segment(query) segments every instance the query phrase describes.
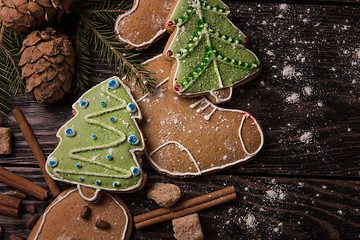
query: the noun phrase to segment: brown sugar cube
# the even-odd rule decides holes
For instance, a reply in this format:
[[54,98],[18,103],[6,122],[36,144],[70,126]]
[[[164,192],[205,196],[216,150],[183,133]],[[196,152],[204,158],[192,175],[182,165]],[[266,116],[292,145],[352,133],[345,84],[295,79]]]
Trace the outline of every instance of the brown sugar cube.
[[180,218],[174,219],[172,221],[173,226],[174,236],[177,240],[203,240],[204,238],[201,227],[200,221],[197,213],[193,213],[195,214],[188,215]]
[[179,187],[173,184],[158,183],[154,183],[150,189],[149,189],[147,194],[149,198],[153,200],[161,206],[167,208],[171,207],[175,202],[177,202],[181,195],[181,192]]
[[10,128],[0,127],[0,154],[11,154],[12,150],[11,149],[11,134]]

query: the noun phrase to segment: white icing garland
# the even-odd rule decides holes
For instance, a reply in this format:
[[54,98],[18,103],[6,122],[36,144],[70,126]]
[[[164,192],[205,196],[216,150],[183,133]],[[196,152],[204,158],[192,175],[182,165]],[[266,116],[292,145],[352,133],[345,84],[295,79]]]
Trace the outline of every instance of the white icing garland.
[[[137,119],[141,120],[142,118],[141,111],[139,110],[137,116],[131,116],[132,119],[140,135],[143,145],[144,146],[140,149],[131,149],[130,151],[134,160],[135,164],[140,168],[135,152],[138,151],[142,152],[145,148],[143,133],[140,131],[136,120]],[[141,171],[139,182],[134,186],[129,188],[123,189],[116,189],[106,188],[98,186],[95,188],[100,189],[104,189],[102,190],[121,192],[130,191],[135,189],[142,185],[143,179],[143,175]],[[131,91],[118,77],[114,76],[104,81],[109,81],[112,79],[116,79],[121,85],[127,93],[131,100],[135,105],[137,109],[140,109],[137,103],[131,93]],[[70,183],[84,186],[88,186],[89,185],[64,179],[60,179],[61,181]],[[60,134],[60,129],[59,129],[56,135],[59,140],[60,138],[60,140],[57,146],[53,152],[54,153],[61,144],[62,138]],[[74,118],[75,118],[78,113],[78,110],[76,109],[76,105],[77,105],[79,100],[72,105],[73,110],[75,110],[76,112],[75,116],[71,119],[64,125],[66,125]],[[47,167],[46,166],[46,171],[49,175],[49,176],[55,180],[59,180],[59,178],[56,178],[55,173],[53,176],[49,171]],[[86,92],[78,99],[82,99],[87,92]],[[49,157],[47,160],[48,162],[52,155],[51,153]],[[93,87],[94,88],[103,83],[103,82]],[[94,186],[90,186],[93,187],[94,189]]]
[[[107,95],[119,101],[120,105],[113,108],[103,110],[99,112],[85,115],[85,121],[91,124],[99,125],[104,128],[114,132],[118,134],[119,136],[118,140],[112,143],[107,144],[99,146],[94,146],[71,150],[69,154],[70,158],[90,163],[90,164],[99,165],[111,169],[124,175],[125,176],[120,176],[117,178],[130,178],[132,175],[130,171],[125,169],[116,167],[99,161],[95,161],[91,159],[88,159],[75,154],[77,153],[89,151],[94,150],[104,149],[116,146],[120,144],[126,140],[126,135],[121,131],[103,122],[97,120],[91,119],[93,118],[107,113],[116,111],[124,108],[128,105],[125,100],[111,93],[106,86],[102,86],[101,91]],[[62,173],[71,174],[77,174],[77,175],[81,174],[74,171],[69,171],[58,168],[54,169],[54,174]],[[88,173],[84,172],[89,176],[100,176],[107,177],[106,174]]]

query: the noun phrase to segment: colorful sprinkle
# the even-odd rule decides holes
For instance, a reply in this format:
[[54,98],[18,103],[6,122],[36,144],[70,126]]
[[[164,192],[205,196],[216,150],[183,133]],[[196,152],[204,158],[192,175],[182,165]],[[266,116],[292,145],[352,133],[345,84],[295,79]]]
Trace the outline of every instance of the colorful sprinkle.
[[181,87],[177,82],[174,86],[174,90],[178,92],[182,91],[181,90]]
[[65,130],[65,135],[69,137],[72,137],[76,135],[76,131],[74,129],[70,128],[69,128]]
[[103,101],[99,104],[103,107],[107,106],[106,105],[106,102],[104,101]]
[[76,168],[82,168],[82,165],[78,163],[74,166],[76,166]]
[[97,138],[97,136],[96,135],[92,135],[91,138],[92,140],[96,140]]
[[132,166],[130,170],[131,170],[132,174],[132,175],[137,176],[140,174],[140,169],[138,167]]
[[128,112],[132,113],[136,111],[136,107],[135,104],[131,103],[129,103],[126,108]]
[[113,185],[115,187],[119,187],[121,185],[120,182],[114,182]]
[[89,101],[87,100],[81,100],[79,103],[80,108],[84,108],[83,109],[87,108],[88,104],[89,106]]
[[106,159],[111,160],[114,158],[110,155],[108,155],[107,154]]
[[84,177],[79,177],[79,181],[83,182],[84,181]]
[[101,183],[101,180],[96,180],[95,184],[97,185],[101,185],[102,181]]
[[50,157],[48,160],[48,165],[51,167],[56,167],[58,163],[58,161],[56,157]]
[[166,24],[170,27],[174,26],[174,22],[172,21],[170,21]]
[[128,137],[128,142],[131,144],[135,145],[139,143],[139,139],[134,135],[132,135]]
[[113,79],[108,82],[108,87],[113,90],[118,88],[120,85],[120,84],[117,80]]
[[110,122],[114,123],[117,122],[116,118],[112,117],[110,118]]
[[167,55],[171,57],[173,54],[172,50],[168,50],[166,53]]

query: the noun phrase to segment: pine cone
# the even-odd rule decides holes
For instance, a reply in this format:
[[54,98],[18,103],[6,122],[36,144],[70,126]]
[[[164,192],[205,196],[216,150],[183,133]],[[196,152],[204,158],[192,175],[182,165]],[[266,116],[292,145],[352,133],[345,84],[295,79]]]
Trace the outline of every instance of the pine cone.
[[15,30],[16,33],[20,33],[28,31],[49,21],[58,13],[59,18],[65,12],[69,12],[69,8],[73,0],[0,0],[0,24],[8,28]]
[[74,51],[71,43],[65,35],[59,34],[52,28],[48,27],[45,31],[34,31],[24,39],[23,46],[20,52],[21,56],[19,66],[22,67],[22,78],[26,80],[26,88],[28,92],[33,92],[37,101],[50,103],[62,99],[65,94],[71,90],[72,78],[75,70],[74,65]]

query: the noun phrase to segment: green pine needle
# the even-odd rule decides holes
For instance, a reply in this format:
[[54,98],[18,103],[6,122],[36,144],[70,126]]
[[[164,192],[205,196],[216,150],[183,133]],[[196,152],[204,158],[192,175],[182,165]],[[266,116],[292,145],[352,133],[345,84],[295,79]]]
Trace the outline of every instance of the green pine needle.
[[[125,44],[117,40],[113,29],[107,26],[113,26],[118,15],[129,9],[130,5],[126,4],[122,1],[119,5],[105,4],[99,6],[91,7],[78,1],[73,4],[73,9],[80,19],[80,25],[78,29],[77,39],[78,49],[93,46],[103,60],[110,66],[114,67],[116,71],[120,73],[120,75],[126,75],[126,80],[135,81],[135,86],[139,86],[144,90],[149,90],[147,86],[152,86],[155,82],[149,71],[145,70],[138,57],[139,53],[135,53],[125,47]],[[90,54],[88,51],[78,51],[78,64],[77,68],[80,73],[78,73],[78,89],[84,90],[83,87],[87,85],[89,68],[87,68]]]
[[21,72],[18,66],[20,59],[19,53],[21,46],[22,39],[13,32],[0,25],[0,89],[0,115],[5,117],[7,116],[6,112],[10,110],[10,103],[9,99],[17,93],[20,89],[22,93],[24,89],[24,85],[21,79]]

